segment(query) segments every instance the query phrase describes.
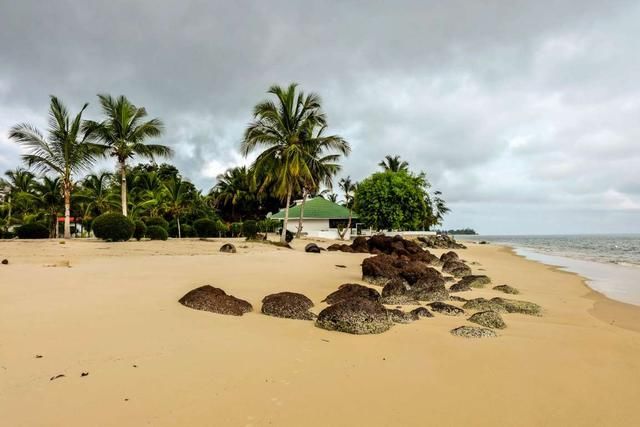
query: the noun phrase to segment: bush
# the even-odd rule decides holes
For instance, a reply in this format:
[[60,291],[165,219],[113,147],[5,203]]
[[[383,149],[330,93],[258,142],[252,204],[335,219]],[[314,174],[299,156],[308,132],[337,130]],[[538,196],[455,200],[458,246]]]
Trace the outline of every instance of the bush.
[[133,235],[134,238],[139,241],[140,240],[144,237],[147,231],[147,227],[144,222],[140,220],[136,220],[135,222],[134,220],[135,227]]
[[47,227],[39,223],[29,223],[21,226],[16,229],[17,236],[21,239],[44,239],[49,238],[49,231]]
[[17,236],[15,232],[6,230],[7,231],[0,231],[0,238],[5,239],[12,239]]
[[210,219],[206,218],[202,218],[194,221],[193,226],[196,236],[201,238],[208,237],[216,237],[218,230],[216,222]]
[[146,226],[149,227],[154,226],[158,226],[162,227],[167,232],[169,228],[169,224],[164,218],[160,217],[151,217],[146,220]]
[[133,221],[119,213],[112,212],[99,215],[93,222],[93,232],[96,237],[108,241],[128,241],[132,236],[136,227]]
[[238,222],[236,222],[231,224],[230,229],[233,238],[239,236],[242,232],[242,223]]
[[244,236],[248,239],[255,239],[258,231],[258,226],[256,221],[252,220],[246,220],[242,225],[242,232]]
[[192,226],[188,224],[181,224],[181,233],[182,237],[193,237],[194,235],[194,230]]
[[163,240],[163,241],[168,239],[168,232],[163,227],[156,225],[152,225],[147,228],[147,230],[146,234],[149,239],[154,240]]
[[220,234],[218,235],[222,234],[226,235],[229,230],[229,226],[223,221],[221,220],[217,220],[216,223],[216,231]]

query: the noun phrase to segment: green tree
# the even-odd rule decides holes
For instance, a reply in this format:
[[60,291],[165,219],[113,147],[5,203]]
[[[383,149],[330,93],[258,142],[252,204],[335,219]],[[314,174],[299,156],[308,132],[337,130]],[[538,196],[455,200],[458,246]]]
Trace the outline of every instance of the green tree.
[[60,177],[56,177],[52,178],[45,175],[40,182],[36,182],[35,189],[40,207],[46,211],[49,217],[49,237],[55,237],[56,228],[58,226],[57,219],[58,208],[63,204],[63,196],[60,181]]
[[166,211],[172,215],[176,220],[178,234],[178,238],[181,238],[181,229],[180,216],[188,209],[190,202],[190,195],[188,183],[181,180],[178,176],[174,176],[164,183],[164,186],[167,197],[166,196],[165,207]]
[[394,156],[386,155],[384,160],[383,160],[378,164],[384,171],[399,172],[403,171],[406,172],[408,171],[408,162],[400,160],[400,156],[396,155]]
[[104,145],[104,153],[116,158],[118,163],[121,182],[121,198],[122,214],[127,216],[128,212],[127,185],[126,171],[127,161],[135,156],[145,157],[152,159],[156,156],[172,156],[172,151],[168,146],[157,144],[145,144],[146,139],[161,136],[163,129],[163,123],[157,118],[144,121],[148,113],[144,107],[137,107],[124,96],[114,97],[100,93],[99,98],[103,113],[107,118],[101,122],[90,121],[86,123],[86,128],[96,134]]
[[344,195],[345,199],[345,205],[349,210],[349,216],[347,226],[345,230],[339,232],[340,238],[343,240],[347,232],[350,232],[351,228],[354,203],[355,199],[354,194],[357,188],[357,183],[353,182],[349,176],[345,177],[347,178],[342,178],[339,182],[339,187],[342,191]]
[[231,221],[237,221],[242,219],[242,214],[238,215],[238,209],[242,213],[244,213],[246,206],[255,204],[257,191],[252,184],[252,173],[244,166],[227,169],[224,174],[217,175],[217,182],[211,193],[214,199],[214,205],[223,210],[230,211],[230,215],[227,219]]
[[118,206],[118,202],[117,197],[110,187],[113,177],[112,173],[103,171],[103,172],[89,174],[84,179],[78,192],[77,197],[80,201],[85,203],[87,212],[94,217],[112,210]]
[[27,154],[22,156],[27,165],[45,173],[55,173],[60,177],[64,198],[65,221],[64,226],[64,238],[71,238],[70,229],[71,192],[73,187],[72,179],[74,174],[91,166],[97,154],[99,146],[91,142],[91,129],[83,129],[82,114],[89,104],[84,104],[80,112],[71,121],[67,109],[55,96],[51,96],[48,135],[46,139],[38,129],[31,125],[26,123],[14,126],[10,132],[10,138],[27,148]]

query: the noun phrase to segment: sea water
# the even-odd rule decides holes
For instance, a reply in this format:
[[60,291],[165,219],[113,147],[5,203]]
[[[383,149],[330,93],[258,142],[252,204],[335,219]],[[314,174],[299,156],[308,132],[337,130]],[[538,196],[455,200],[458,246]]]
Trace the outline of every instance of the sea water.
[[640,234],[621,235],[582,235],[488,236],[455,236],[459,240],[485,241],[491,243],[507,245],[513,247],[516,253],[530,259],[561,268],[579,274],[585,278],[589,286],[613,299],[633,304],[640,305]]

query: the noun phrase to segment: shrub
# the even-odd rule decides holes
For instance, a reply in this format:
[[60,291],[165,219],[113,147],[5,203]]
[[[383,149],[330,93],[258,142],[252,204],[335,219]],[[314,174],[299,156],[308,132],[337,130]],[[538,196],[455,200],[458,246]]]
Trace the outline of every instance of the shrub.
[[44,239],[49,238],[49,231],[47,227],[39,223],[29,223],[21,226],[16,229],[17,236],[21,239]]
[[156,225],[152,225],[147,228],[147,230],[146,234],[149,239],[154,240],[163,240],[163,241],[168,239],[168,232],[163,227]]
[[139,241],[140,240],[144,237],[147,231],[147,227],[144,222],[140,220],[136,220],[135,222],[134,220],[135,227],[133,235],[134,238]]
[[96,237],[108,241],[128,241],[132,236],[136,227],[133,221],[119,213],[112,212],[99,215],[93,222],[93,232]]
[[0,234],[2,239],[13,239],[15,236],[16,238],[16,233],[12,231],[4,230],[6,231],[1,231]]
[[216,222],[210,219],[206,218],[202,218],[194,221],[193,226],[196,236],[201,238],[208,237],[215,237],[217,234],[217,229]]
[[242,223],[238,222],[236,222],[231,224],[230,229],[233,238],[239,236],[242,232]]
[[181,224],[181,233],[182,237],[193,237],[194,235],[194,230],[192,226],[188,224]]
[[154,226],[158,226],[162,227],[167,232],[169,228],[169,224],[164,218],[160,217],[151,217],[146,220],[146,225],[147,227]]
[[221,220],[217,220],[215,224],[216,224],[216,230],[219,235],[223,234],[226,235],[226,234],[229,230],[229,226],[223,221]]
[[258,231],[258,226],[256,221],[252,220],[246,220],[242,225],[242,232],[244,236],[248,239],[255,239]]

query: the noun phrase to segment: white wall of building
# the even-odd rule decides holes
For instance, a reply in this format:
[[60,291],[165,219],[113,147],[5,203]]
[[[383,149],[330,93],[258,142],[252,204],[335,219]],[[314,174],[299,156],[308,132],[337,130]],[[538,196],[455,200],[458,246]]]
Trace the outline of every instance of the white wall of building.
[[[338,229],[330,228],[328,219],[310,219],[308,218],[303,220],[303,235],[305,234],[310,237],[316,237],[334,239],[339,239]],[[290,218],[287,229],[293,233],[296,234],[299,218]],[[348,231],[344,238],[349,240],[350,234]]]

